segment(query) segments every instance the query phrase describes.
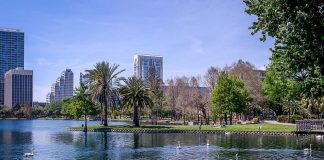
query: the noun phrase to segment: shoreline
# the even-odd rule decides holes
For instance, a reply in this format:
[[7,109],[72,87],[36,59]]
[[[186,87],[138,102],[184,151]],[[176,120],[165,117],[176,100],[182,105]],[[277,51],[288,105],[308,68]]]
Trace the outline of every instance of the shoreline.
[[[194,126],[172,125],[144,125],[137,127],[130,125],[112,125],[108,126],[96,125],[91,125],[87,127],[89,132],[108,132],[131,133],[192,133],[197,134],[195,133],[212,134],[240,134],[244,135],[248,134],[257,135],[295,135],[296,131],[295,126],[280,125],[268,124],[251,124],[247,125],[230,125],[222,127],[215,127],[208,125],[202,125],[199,130],[199,126]],[[83,131],[84,128],[80,126],[71,126],[66,129],[72,131]]]
[[[160,130],[150,129],[144,130],[146,129],[141,130],[135,129],[117,129],[105,128],[101,128],[95,129],[91,128],[87,130],[89,131],[87,132],[106,132],[125,133],[182,133],[201,134],[223,134],[227,135],[231,134],[246,135],[268,135],[281,136],[285,135],[288,136],[296,135],[296,133],[292,131],[293,132],[289,132],[269,131],[240,131],[220,130]],[[71,131],[82,131],[83,133],[83,128],[73,128],[69,127],[68,130]]]

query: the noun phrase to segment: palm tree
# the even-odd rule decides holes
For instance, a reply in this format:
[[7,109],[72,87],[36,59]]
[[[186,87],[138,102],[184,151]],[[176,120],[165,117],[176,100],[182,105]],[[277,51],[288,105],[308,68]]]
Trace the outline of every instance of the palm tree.
[[135,126],[135,127],[139,127],[139,111],[138,113],[139,108],[150,107],[153,103],[150,97],[150,89],[146,86],[145,85],[143,81],[135,77],[131,77],[125,80],[124,81],[125,85],[120,89],[120,93],[122,96],[122,106],[125,107],[132,107],[133,109],[133,122]]
[[107,62],[103,61],[95,64],[94,69],[90,70],[86,70],[86,74],[87,80],[86,82],[89,87],[89,91],[93,98],[94,99],[98,100],[101,105],[104,104],[104,126],[108,125],[107,121],[108,113],[108,106],[111,106],[115,104],[115,100],[118,95],[118,86],[120,86],[120,81],[124,79],[122,77],[118,77],[119,74],[125,70],[118,70],[119,65],[115,65],[115,64],[112,65]]

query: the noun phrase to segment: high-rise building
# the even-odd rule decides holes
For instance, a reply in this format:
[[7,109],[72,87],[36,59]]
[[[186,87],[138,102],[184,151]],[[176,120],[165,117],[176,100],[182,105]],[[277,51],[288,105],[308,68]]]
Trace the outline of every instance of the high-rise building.
[[11,69],[14,69],[19,67],[24,68],[24,33],[17,29],[6,29],[0,28],[0,105],[4,105],[4,79],[5,73]]
[[149,73],[150,68],[154,68],[156,76],[162,80],[163,80],[163,58],[162,56],[144,55],[135,55],[134,58],[134,75],[139,78],[140,78],[145,81],[149,80],[148,79]]
[[15,68],[17,69],[12,69],[7,72],[6,72],[5,76],[4,91],[5,95],[4,100],[4,105],[10,107],[17,105],[22,105],[20,106],[27,105],[32,106],[33,98],[33,71],[31,70],[25,70],[22,68]]
[[59,101],[65,98],[72,98],[73,96],[73,72],[70,70],[72,69],[67,69],[61,73],[60,77],[58,77],[56,81],[51,87],[51,92],[47,94],[46,101],[47,99],[47,103],[51,103],[55,101]]
[[89,79],[88,75],[86,74],[80,73],[80,82],[79,80],[80,84],[83,83],[87,83]]
[[46,97],[46,103],[50,103],[54,101],[54,96],[53,92],[51,92],[47,94]]

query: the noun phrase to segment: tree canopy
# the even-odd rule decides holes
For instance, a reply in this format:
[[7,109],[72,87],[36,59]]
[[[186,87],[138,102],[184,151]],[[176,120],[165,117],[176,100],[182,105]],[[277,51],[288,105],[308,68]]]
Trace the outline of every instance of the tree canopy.
[[263,82],[263,90],[269,101],[268,106],[268,107],[278,115],[280,115],[284,113],[284,106],[288,103],[286,102],[291,102],[296,100],[300,100],[300,93],[299,86],[297,82],[291,79],[288,79],[281,75],[282,74],[271,67],[270,67],[266,73],[265,78]]
[[87,80],[86,82],[89,87],[89,93],[92,95],[93,99],[97,99],[99,103],[104,104],[104,119],[103,117],[104,125],[107,126],[108,124],[108,107],[115,105],[115,101],[118,96],[118,88],[120,85],[120,81],[124,79],[118,75],[124,71],[125,70],[119,70],[119,65],[111,64],[108,62],[103,61],[95,64],[94,69],[90,70],[86,70],[86,74]]
[[[242,80],[241,80],[237,77],[233,75],[229,76],[226,72],[220,72],[222,73],[218,76],[216,88],[214,89],[212,97],[212,113],[214,117],[220,117],[224,113],[225,123],[227,123],[227,116],[228,114],[232,115],[232,113],[243,113],[247,107],[248,103],[248,93],[244,86],[244,84]],[[230,116],[230,124],[232,121],[232,116]]]
[[136,127],[139,127],[139,108],[150,107],[153,105],[152,99],[150,97],[150,91],[149,87],[146,86],[142,80],[135,77],[131,77],[129,78],[124,80],[125,85],[124,86],[120,88],[120,93],[122,96],[122,106],[126,108],[133,108],[133,122]]
[[276,71],[284,73],[287,76],[291,77],[300,82],[303,95],[309,98],[317,98],[323,96],[324,88],[324,36],[324,0],[300,0],[296,1],[290,0],[244,0],[247,7],[246,12],[251,15],[256,15],[257,19],[250,28],[253,30],[252,35],[261,32],[262,36],[261,41],[265,41],[268,36],[275,38],[275,43],[273,48],[271,48],[272,54],[271,60],[273,66]]

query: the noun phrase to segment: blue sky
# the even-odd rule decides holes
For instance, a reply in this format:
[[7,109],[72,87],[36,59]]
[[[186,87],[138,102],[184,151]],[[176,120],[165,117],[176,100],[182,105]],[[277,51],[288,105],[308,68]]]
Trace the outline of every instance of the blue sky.
[[0,27],[7,28],[18,28],[25,32],[25,69],[34,69],[34,101],[45,101],[45,96],[50,90],[50,86],[64,69],[71,68],[75,75],[75,84],[78,84],[79,73],[87,69],[91,69],[96,62],[104,60],[112,63],[119,64],[121,69],[126,69],[122,76],[131,76],[133,72],[133,57],[135,53],[162,55],[164,59],[164,80],[173,77],[182,76],[203,75],[210,66],[224,67],[240,59],[252,62],[257,67],[268,64],[271,53],[269,49],[272,45],[273,41],[259,42],[260,36],[252,36],[248,28],[257,17],[247,15],[244,11],[245,6],[242,0],[232,0],[228,1],[218,0],[90,0],[0,0]]

